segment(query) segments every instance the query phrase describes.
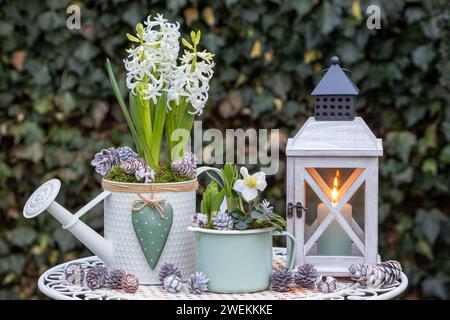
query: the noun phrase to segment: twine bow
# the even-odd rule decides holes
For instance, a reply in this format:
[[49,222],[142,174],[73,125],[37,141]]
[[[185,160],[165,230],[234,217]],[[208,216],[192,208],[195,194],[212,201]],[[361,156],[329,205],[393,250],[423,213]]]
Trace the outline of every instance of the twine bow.
[[[164,211],[162,207],[161,208],[161,203],[163,203],[166,201],[163,199],[159,200],[147,199],[143,197],[140,193],[136,193],[140,198],[141,199],[134,200],[132,203],[132,211],[140,211],[146,206],[152,207],[156,209],[162,219],[164,219]],[[153,194],[152,197],[153,199]]]

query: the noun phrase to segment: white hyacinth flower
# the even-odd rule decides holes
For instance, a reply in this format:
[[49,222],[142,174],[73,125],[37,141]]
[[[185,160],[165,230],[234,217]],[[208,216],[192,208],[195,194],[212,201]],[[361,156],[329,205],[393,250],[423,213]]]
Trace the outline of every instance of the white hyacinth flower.
[[156,104],[160,96],[165,93],[167,94],[167,107],[170,112],[170,103],[179,104],[182,97],[194,108],[188,111],[193,114],[201,115],[208,99],[209,82],[212,77],[214,64],[213,58],[214,54],[205,51],[197,52],[197,44],[201,37],[198,31],[198,38],[193,39],[193,45],[188,44],[188,50],[184,51],[183,56],[179,59],[180,66],[177,62],[179,56],[180,46],[179,42],[181,37],[178,23],[170,23],[160,13],[154,17],[149,16],[143,25],[139,23],[136,28],[137,36],[128,35],[128,38],[137,45],[127,50],[128,55],[124,62],[127,73],[126,84],[133,94],[141,94],[143,99],[152,101]]
[[241,193],[244,200],[248,202],[253,200],[258,196],[258,191],[263,191],[267,186],[265,172],[258,172],[251,175],[248,173],[248,169],[243,166],[240,170],[241,175],[244,179],[238,179],[235,183],[233,187],[234,190]]

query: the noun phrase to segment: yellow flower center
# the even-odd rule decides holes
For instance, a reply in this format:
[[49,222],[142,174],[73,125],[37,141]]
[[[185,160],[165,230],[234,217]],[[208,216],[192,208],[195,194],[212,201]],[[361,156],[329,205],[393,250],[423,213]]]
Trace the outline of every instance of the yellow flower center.
[[252,188],[256,187],[257,179],[252,175],[250,175],[245,178],[244,177],[244,182],[248,187]]

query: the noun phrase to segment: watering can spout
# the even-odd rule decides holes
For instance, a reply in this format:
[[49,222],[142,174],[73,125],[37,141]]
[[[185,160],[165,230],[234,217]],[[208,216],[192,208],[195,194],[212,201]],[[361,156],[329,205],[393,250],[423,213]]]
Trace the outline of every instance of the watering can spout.
[[79,219],[84,214],[108,196],[110,192],[105,190],[75,214],[70,213],[68,210],[55,201],[55,199],[60,189],[61,184],[58,179],[53,179],[48,181],[38,188],[28,199],[23,211],[23,215],[27,218],[34,218],[46,210],[57,220],[62,224],[63,228],[69,231],[89,249],[103,261],[107,266],[112,264],[113,258],[113,248],[110,242],[105,239],[95,231]]

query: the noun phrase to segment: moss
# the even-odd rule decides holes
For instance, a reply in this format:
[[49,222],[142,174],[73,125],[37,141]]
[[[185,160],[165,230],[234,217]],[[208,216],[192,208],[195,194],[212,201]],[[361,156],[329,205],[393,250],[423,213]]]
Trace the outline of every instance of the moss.
[[[183,176],[173,172],[169,164],[164,164],[159,166],[155,173],[155,179],[154,183],[165,183],[182,182],[191,180],[191,177]],[[122,171],[119,165],[116,165],[110,172],[106,174],[104,178],[108,180],[119,182],[130,183],[138,183],[134,175],[128,174]]]
[[134,176],[126,173],[122,171],[119,165],[115,165],[113,169],[104,176],[105,179],[118,182],[133,183],[138,182]]
[[191,180],[191,178],[186,176],[183,176],[173,172],[169,163],[165,163],[167,164],[160,165],[156,171],[155,174],[155,183],[163,183],[182,182]]

